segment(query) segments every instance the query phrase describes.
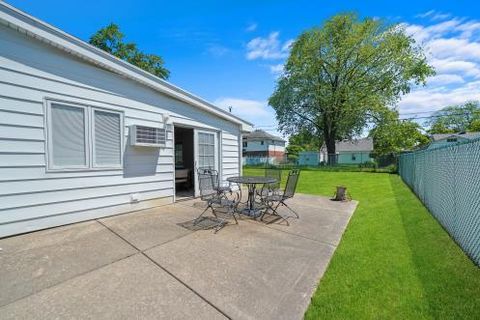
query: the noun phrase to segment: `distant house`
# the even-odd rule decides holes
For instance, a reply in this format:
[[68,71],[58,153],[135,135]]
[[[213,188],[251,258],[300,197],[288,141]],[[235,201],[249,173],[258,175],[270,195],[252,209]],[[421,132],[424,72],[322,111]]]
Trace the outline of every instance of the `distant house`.
[[253,164],[264,163],[265,161],[272,162],[277,162],[283,160],[285,153],[285,140],[280,137],[273,135],[262,130],[257,129],[252,132],[243,135],[243,148],[242,148],[244,160],[244,164]]
[[[337,164],[359,164],[372,161],[371,153],[373,152],[373,140],[370,138],[361,138],[363,139],[347,140],[340,141],[336,143]],[[318,151],[304,151],[299,153],[298,164],[306,166],[314,166],[319,164],[328,162],[328,153],[325,145]]]
[[428,149],[433,149],[453,144],[461,142],[465,142],[476,138],[480,138],[480,132],[460,132],[462,133],[436,134],[431,135],[431,141],[427,148]]

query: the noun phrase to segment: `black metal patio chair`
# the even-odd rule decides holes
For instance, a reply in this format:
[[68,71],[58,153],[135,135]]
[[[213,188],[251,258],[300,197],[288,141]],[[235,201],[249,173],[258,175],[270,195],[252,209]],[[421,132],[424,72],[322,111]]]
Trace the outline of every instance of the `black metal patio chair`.
[[[210,209],[215,219],[209,219],[214,222],[207,227],[215,229],[215,233],[224,227],[228,222],[228,218],[233,218],[236,224],[238,224],[237,218],[235,217],[237,204],[239,203],[238,196],[228,197],[226,191],[233,195],[233,192],[230,188],[228,189],[219,188],[218,179],[218,174],[216,170],[206,169],[198,169],[198,181],[201,200],[205,201],[207,205],[205,209],[194,221],[194,225],[197,225],[202,219],[204,214]],[[220,215],[215,211],[219,211]]]
[[284,202],[289,199],[294,197],[296,190],[300,173],[300,170],[294,169],[289,172],[286,184],[283,193],[280,193],[268,195],[263,198],[262,199],[266,207],[266,209],[260,218],[263,221],[266,214],[269,214],[277,216],[277,219],[272,220],[267,223],[272,223],[280,219],[285,221],[289,226],[288,218],[280,214],[277,209],[278,209],[280,205],[284,206],[289,209],[298,219],[300,215]]
[[280,187],[282,179],[282,171],[281,169],[271,168],[265,168],[264,176],[267,177],[276,179],[276,183],[265,184],[261,189],[257,191],[257,195],[261,197],[259,198],[264,198],[270,195],[277,194],[281,193],[280,188]]
[[226,181],[221,181],[218,171],[214,169],[206,168],[201,168],[197,170],[198,174],[202,173],[212,175],[214,184],[214,188],[218,193],[222,195],[226,195],[228,193],[232,194],[233,190],[230,183]]

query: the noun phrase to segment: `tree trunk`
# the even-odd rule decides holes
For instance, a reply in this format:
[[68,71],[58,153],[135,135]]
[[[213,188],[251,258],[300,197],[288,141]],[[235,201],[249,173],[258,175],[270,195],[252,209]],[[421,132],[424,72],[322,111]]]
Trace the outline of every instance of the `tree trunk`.
[[328,164],[331,165],[336,165],[337,163],[337,159],[335,143],[335,135],[331,134],[330,132],[326,132],[325,135],[325,143],[327,148],[328,160]]

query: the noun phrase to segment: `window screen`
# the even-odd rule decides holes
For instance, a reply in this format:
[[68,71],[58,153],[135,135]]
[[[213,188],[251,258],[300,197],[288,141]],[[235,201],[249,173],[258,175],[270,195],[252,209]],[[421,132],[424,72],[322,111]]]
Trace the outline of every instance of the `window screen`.
[[94,144],[94,153],[95,155],[94,164],[98,166],[119,166],[121,163],[121,121],[119,113],[107,112],[98,110],[94,110],[94,138],[93,136]]
[[53,166],[58,167],[83,167],[87,166],[85,131],[85,110],[84,108],[58,104],[51,104],[51,145]]

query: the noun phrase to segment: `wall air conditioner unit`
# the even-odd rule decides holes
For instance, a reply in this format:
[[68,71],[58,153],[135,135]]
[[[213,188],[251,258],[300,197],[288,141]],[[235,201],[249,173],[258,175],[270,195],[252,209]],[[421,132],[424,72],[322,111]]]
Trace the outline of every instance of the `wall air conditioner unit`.
[[138,125],[132,125],[130,128],[130,143],[132,146],[155,147],[164,147],[166,143],[166,137],[167,133],[165,128],[150,127]]

